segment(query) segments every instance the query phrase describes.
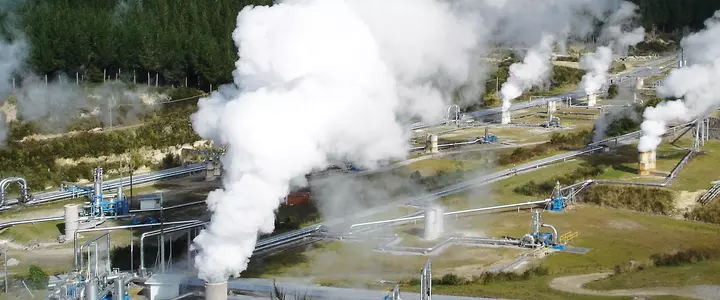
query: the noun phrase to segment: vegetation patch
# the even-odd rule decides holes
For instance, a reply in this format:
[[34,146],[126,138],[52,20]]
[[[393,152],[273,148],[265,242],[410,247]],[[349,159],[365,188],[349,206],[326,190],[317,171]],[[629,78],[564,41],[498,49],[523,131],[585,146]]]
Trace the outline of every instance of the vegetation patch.
[[698,221],[716,224],[720,224],[720,201],[716,200],[704,205],[697,205],[693,207],[693,209],[685,214],[685,217],[690,220]]
[[569,173],[563,175],[551,177],[547,180],[537,183],[533,179],[524,184],[513,189],[516,193],[528,196],[533,196],[546,197],[553,191],[558,181],[562,186],[573,184],[583,180],[596,177],[598,175],[603,173],[606,167],[602,165],[592,165],[588,163],[583,163],[580,167]]
[[580,196],[583,201],[588,203],[615,208],[621,208],[630,209],[635,211],[644,212],[667,215],[674,211],[675,193],[669,190],[661,188],[613,185],[594,185],[587,188],[586,192]]
[[[468,278],[463,277],[452,273],[448,273],[439,278],[433,278],[431,283],[435,286],[437,285],[444,286],[458,286],[476,284],[481,284],[485,285],[495,283],[518,281],[525,281],[535,277],[544,276],[548,275],[550,272],[546,267],[540,266],[536,266],[531,268],[530,268],[521,273],[513,272],[484,272],[479,275]],[[420,281],[417,277],[410,280],[402,282],[403,285],[408,286],[420,286]]]
[[530,160],[537,157],[542,156],[555,151],[576,149],[585,146],[590,138],[591,140],[590,132],[586,131],[579,132],[563,134],[555,133],[551,136],[550,142],[531,147],[525,147],[517,148],[510,154],[500,156],[497,162],[501,165],[508,165]]

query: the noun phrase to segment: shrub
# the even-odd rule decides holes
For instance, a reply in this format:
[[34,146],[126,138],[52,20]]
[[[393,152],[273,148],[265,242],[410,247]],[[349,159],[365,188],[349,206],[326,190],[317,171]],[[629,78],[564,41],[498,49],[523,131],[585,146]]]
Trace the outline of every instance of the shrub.
[[705,249],[688,249],[686,250],[680,251],[672,253],[660,253],[654,254],[650,257],[654,265],[658,267],[669,266],[678,266],[680,265],[694,263],[711,259],[716,254],[717,250],[713,251]]
[[29,268],[29,271],[26,283],[28,287],[34,290],[43,290],[47,289],[49,280],[48,274],[47,274],[39,267],[35,265],[31,265]]
[[588,187],[586,192],[582,197],[585,202],[603,206],[607,206],[617,208],[624,208],[642,212],[661,214],[666,215],[672,212],[674,208],[674,193],[669,190],[661,188],[654,188],[631,186],[595,185]]
[[613,99],[617,96],[618,92],[618,86],[615,84],[611,84],[608,89],[608,98]]
[[716,200],[704,205],[698,205],[694,207],[691,211],[685,214],[685,218],[692,220],[711,223],[716,224],[720,224],[720,200]]

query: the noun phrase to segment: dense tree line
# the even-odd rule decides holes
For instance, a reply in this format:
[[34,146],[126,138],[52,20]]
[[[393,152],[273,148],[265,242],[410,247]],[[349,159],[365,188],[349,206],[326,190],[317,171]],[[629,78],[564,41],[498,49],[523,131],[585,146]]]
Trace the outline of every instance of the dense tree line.
[[230,81],[237,54],[231,35],[235,27],[237,14],[245,5],[266,5],[272,0],[217,0],[213,1],[193,0],[160,0],[154,1],[132,0],[119,1],[115,0],[36,0],[27,2],[21,12],[25,33],[30,45],[29,64],[35,71],[46,74],[61,73],[82,73],[91,81],[102,81],[104,69],[112,77],[119,72],[123,76],[131,79],[135,70],[139,82],[146,82],[147,72],[158,73],[161,83],[182,85],[188,77],[189,86],[204,86]]
[[693,31],[704,28],[704,21],[712,16],[716,10],[720,10],[720,1],[704,0],[629,0],[639,6],[643,26],[649,30],[653,28],[666,33],[684,33],[685,29]]
[[[245,5],[269,5],[273,0],[216,0],[212,1],[194,0],[123,0],[97,0],[93,1],[75,0],[29,0],[14,13],[22,18],[8,18],[9,13],[0,14],[0,24],[19,19],[30,45],[29,63],[33,70],[42,74],[64,73],[74,77],[75,72],[82,73],[89,81],[102,81],[103,70],[107,70],[107,76],[113,77],[117,74],[131,80],[135,70],[139,82],[147,82],[147,72],[151,72],[151,82],[157,72],[161,83],[183,85],[186,77],[190,86],[198,86],[207,89],[208,85],[229,82],[237,53],[231,35],[235,27],[237,14]],[[680,31],[685,28],[698,29],[703,27],[703,21],[720,8],[720,2],[703,0],[631,0],[641,7],[642,21],[645,26],[667,32]],[[0,35],[9,32],[7,23],[0,27]],[[488,90],[494,89],[494,84],[488,84]]]

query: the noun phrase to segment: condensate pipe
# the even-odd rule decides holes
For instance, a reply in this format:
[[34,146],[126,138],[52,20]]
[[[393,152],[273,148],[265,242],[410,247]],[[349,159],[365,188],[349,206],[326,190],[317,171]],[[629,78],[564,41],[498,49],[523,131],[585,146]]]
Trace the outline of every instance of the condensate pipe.
[[145,269],[144,262],[145,264],[144,249],[144,239],[149,236],[153,236],[155,235],[169,233],[195,228],[201,225],[207,224],[206,222],[199,221],[191,223],[169,228],[168,229],[158,230],[142,233],[140,239],[140,264],[139,269],[141,273]]
[[[545,204],[551,201],[551,199],[546,199],[544,200],[534,201],[528,202],[496,206],[473,209],[464,210],[448,212],[444,213],[443,216],[448,216],[469,213],[487,211],[509,208],[513,208],[517,207],[534,205]],[[373,225],[379,225],[393,223],[416,220],[423,219],[426,217],[423,214],[418,216],[401,218],[395,219],[361,223],[351,225],[350,229],[357,227]]]
[[77,267],[78,265],[78,234],[86,232],[106,231],[119,230],[139,228],[159,226],[162,225],[172,225],[194,223],[203,221],[197,220],[187,220],[185,221],[176,221],[160,223],[141,224],[131,225],[116,226],[99,228],[79,229],[75,232],[74,237],[74,270],[79,271]]
[[540,226],[544,227],[549,228],[553,231],[553,244],[557,244],[558,240],[558,233],[557,229],[553,226],[548,224],[543,224]]

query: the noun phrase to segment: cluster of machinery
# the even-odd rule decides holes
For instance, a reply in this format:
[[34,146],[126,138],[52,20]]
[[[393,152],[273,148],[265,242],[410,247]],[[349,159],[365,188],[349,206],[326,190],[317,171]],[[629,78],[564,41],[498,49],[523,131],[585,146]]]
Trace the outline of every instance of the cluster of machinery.
[[86,196],[90,200],[83,207],[81,214],[83,216],[95,217],[114,216],[120,216],[129,214],[129,206],[128,199],[124,196],[122,185],[117,188],[117,194],[107,194],[103,193],[103,169],[99,167],[94,169],[94,179],[92,187],[80,186],[76,185],[70,186],[64,182],[61,186],[62,191],[69,191],[73,193],[73,197],[81,197]]

